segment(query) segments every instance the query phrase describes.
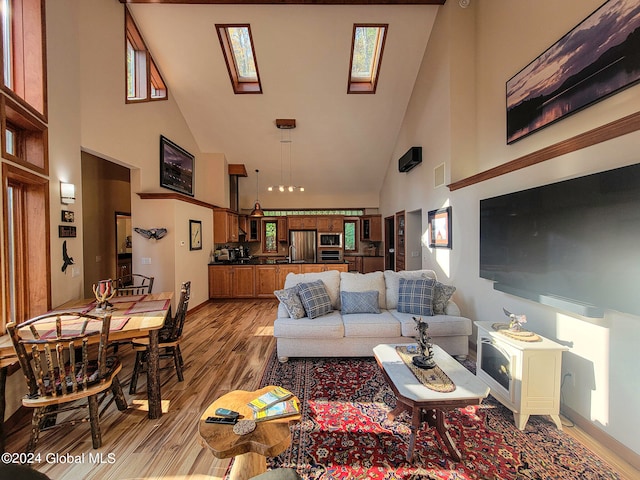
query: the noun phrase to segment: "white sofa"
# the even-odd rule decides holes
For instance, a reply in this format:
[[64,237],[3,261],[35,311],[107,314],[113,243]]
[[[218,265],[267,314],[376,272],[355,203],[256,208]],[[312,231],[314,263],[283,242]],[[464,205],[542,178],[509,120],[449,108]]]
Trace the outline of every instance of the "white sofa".
[[[400,279],[436,278],[435,272],[428,270],[394,272],[389,270],[364,274],[333,271],[302,274],[288,274],[285,281],[285,290],[300,284],[319,280],[323,282],[331,301],[332,311],[316,318],[292,318],[283,302],[279,304],[277,318],[274,323],[274,334],[277,344],[277,354],[280,361],[285,362],[291,357],[340,357],[373,356],[372,348],[381,343],[415,343],[416,328],[413,318],[419,316],[429,324],[429,334],[434,342],[454,357],[463,358],[468,355],[469,337],[472,333],[472,323],[470,319],[461,316],[458,306],[448,298],[455,288],[448,287],[446,306],[440,304],[445,313],[431,316],[397,312]],[[363,292],[378,291],[379,313],[362,313],[342,314],[341,309],[341,292]]]

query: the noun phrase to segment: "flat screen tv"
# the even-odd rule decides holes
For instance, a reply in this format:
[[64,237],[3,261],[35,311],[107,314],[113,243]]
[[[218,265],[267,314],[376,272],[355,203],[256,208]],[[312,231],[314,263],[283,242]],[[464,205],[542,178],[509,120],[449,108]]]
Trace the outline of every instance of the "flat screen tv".
[[605,310],[614,310],[640,316],[640,164],[629,166],[491,198],[480,200],[480,277],[494,281],[494,288],[520,296],[588,316],[602,317]]

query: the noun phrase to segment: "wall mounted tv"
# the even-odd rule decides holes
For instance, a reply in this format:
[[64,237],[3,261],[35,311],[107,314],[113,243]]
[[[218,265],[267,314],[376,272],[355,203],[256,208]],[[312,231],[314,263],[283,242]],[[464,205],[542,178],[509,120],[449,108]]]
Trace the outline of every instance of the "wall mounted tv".
[[629,166],[491,198],[480,200],[480,277],[494,281],[494,288],[506,292],[589,317],[602,317],[605,310],[614,310],[640,316],[640,164]]

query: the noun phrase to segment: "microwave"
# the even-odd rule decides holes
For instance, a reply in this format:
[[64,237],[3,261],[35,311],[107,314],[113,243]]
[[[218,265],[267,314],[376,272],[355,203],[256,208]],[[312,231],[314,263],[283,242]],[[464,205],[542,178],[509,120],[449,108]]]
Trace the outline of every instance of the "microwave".
[[342,247],[342,233],[318,233],[318,247]]

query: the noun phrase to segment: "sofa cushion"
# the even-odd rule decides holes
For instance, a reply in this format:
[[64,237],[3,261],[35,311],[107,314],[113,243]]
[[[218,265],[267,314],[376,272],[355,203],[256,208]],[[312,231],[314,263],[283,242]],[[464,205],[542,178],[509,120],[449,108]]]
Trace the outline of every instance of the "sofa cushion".
[[433,311],[433,315],[440,314],[445,314],[445,310],[450,299],[456,289],[454,286],[446,285],[436,281],[434,287],[434,294],[432,303]]
[[382,339],[389,338],[396,338],[401,336],[401,323],[387,311],[383,310],[380,314],[376,315],[368,314],[359,314],[343,315],[342,318],[344,325],[344,333],[345,337],[360,337],[369,338],[374,337]]
[[419,315],[429,316],[433,315],[432,305],[435,280],[430,278],[410,279],[400,278],[399,287],[398,303],[397,310],[402,313],[409,313]]
[[379,314],[380,312],[378,297],[380,292],[373,290],[369,291],[357,292],[341,291],[341,312],[343,315],[360,313]]
[[378,271],[365,274],[358,273],[344,272],[340,274],[340,291],[359,292],[375,290],[379,292],[378,299],[380,309],[386,309],[386,289],[385,280],[383,272]]
[[307,316],[311,319],[313,319],[331,312],[333,310],[330,297],[327,292],[325,285],[322,280],[315,280],[317,281],[301,283],[297,285],[298,293]]
[[410,279],[431,278],[437,280],[435,272],[432,270],[420,270],[396,272],[391,270],[387,270],[383,272],[386,286],[386,309],[397,309],[398,296],[399,290],[399,282],[400,278]]
[[310,319],[306,317],[300,319],[284,318],[279,318],[274,321],[274,337],[316,339],[334,339],[344,337],[344,325],[339,311],[333,311],[330,313],[314,319]]
[[[433,337],[446,336],[453,336],[464,335],[468,336],[472,334],[472,323],[470,319],[464,317],[448,315],[436,315],[422,319],[429,324],[428,334]],[[415,337],[417,333],[416,328],[416,324],[412,317],[416,316],[412,314],[398,312],[397,310],[389,310],[389,313],[400,322],[401,328],[401,335],[404,337]],[[436,338],[433,343],[438,343]]]
[[296,286],[286,289],[274,291],[274,294],[284,306],[291,318],[298,319],[304,317],[306,313],[298,292],[300,287],[297,284]]
[[289,288],[301,283],[310,282],[318,280],[322,280],[330,297],[332,306],[334,310],[340,310],[340,272],[336,270],[330,270],[332,271],[298,274],[290,273],[286,276],[284,288]]

